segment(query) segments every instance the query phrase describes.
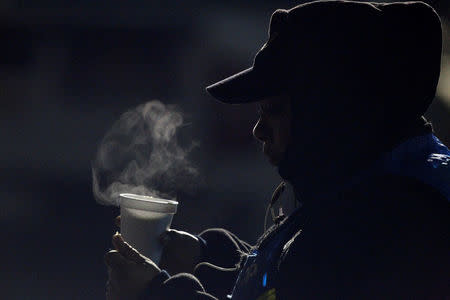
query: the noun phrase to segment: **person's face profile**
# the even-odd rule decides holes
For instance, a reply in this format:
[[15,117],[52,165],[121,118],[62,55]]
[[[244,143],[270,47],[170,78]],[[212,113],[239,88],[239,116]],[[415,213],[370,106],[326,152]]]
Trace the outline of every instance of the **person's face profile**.
[[281,96],[270,97],[258,102],[259,109],[259,118],[253,129],[253,134],[263,145],[263,151],[273,165],[277,166],[283,158],[291,138],[291,124],[292,116],[290,100],[289,96],[285,95],[279,95]]

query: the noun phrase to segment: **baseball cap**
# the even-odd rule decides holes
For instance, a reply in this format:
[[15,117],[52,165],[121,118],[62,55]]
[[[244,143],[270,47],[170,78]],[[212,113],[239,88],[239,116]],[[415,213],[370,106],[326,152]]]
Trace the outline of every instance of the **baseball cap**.
[[439,17],[432,7],[422,2],[379,3],[335,0],[308,2],[289,9],[279,9],[272,14],[269,27],[268,40],[257,53],[251,67],[206,87],[207,92],[221,102],[234,104],[258,101],[265,97],[287,91],[300,90],[310,82],[322,82],[325,89],[330,87],[348,91],[368,89],[382,96],[390,94],[390,99],[399,96],[404,99],[411,97],[422,99],[413,105],[415,113],[420,114],[424,112],[434,97],[439,76],[442,45],[442,32]]

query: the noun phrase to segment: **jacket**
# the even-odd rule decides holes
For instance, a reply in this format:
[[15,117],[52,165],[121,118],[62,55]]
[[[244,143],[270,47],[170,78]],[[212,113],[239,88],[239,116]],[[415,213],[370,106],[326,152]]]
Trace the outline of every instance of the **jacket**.
[[316,299],[338,298],[347,299],[433,299],[450,297],[450,151],[430,132],[409,139],[382,155],[369,166],[348,180],[340,189],[317,194],[314,201],[303,202],[302,206],[278,224],[272,226],[255,245],[251,246],[224,229],[209,229],[199,235],[204,241],[204,260],[195,269],[194,274],[179,274],[172,276],[163,271],[150,284],[146,297],[150,299],[231,299],[235,300]]

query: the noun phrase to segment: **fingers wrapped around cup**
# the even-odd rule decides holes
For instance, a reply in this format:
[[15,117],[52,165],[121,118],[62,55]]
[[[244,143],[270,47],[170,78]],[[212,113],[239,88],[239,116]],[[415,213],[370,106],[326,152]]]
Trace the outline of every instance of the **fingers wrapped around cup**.
[[125,299],[137,299],[140,294],[144,291],[153,278],[162,271],[149,259],[142,255],[135,249],[125,242],[119,234],[114,234],[112,241],[115,250],[111,250],[105,254],[104,260],[108,268],[108,280],[106,286],[106,295],[108,300]]

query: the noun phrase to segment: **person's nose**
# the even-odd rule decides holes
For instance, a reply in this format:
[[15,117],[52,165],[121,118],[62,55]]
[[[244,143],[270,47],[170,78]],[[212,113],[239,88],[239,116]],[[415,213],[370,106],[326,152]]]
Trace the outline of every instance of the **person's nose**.
[[255,138],[262,142],[265,142],[267,139],[267,129],[263,119],[261,118],[259,118],[253,129],[253,134]]

